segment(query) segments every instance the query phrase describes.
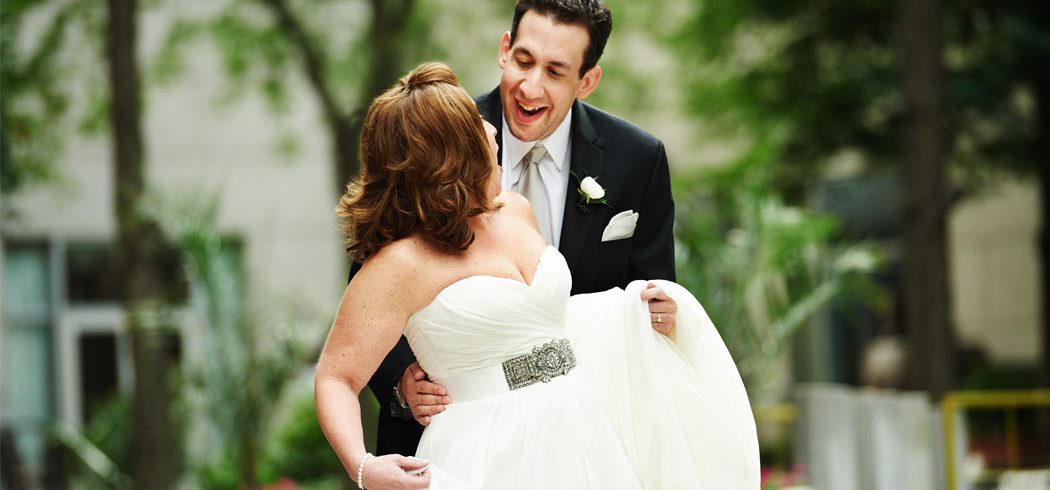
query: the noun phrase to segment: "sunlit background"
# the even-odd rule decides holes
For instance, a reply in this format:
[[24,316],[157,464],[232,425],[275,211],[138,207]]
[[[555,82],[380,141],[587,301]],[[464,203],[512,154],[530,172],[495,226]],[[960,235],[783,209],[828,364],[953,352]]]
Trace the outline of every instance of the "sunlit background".
[[[1047,212],[1050,196],[1050,3],[1037,1],[669,0],[654,2],[607,0],[615,16],[599,88],[588,101],[634,122],[664,140],[671,164],[676,210],[678,277],[706,306],[739,365],[758,418],[765,488],[810,488],[815,490],[1050,488],[1050,334],[1047,318]],[[346,281],[347,265],[333,208],[346,180],[355,173],[358,119],[374,95],[421,61],[439,59],[453,67],[467,91],[478,96],[497,86],[497,41],[510,24],[513,1],[397,0],[263,0],[169,1],[91,0],[2,0],[0,14],[2,193],[0,273],[0,488],[350,488],[351,483],[321,434],[313,409],[312,368]],[[366,393],[366,431],[374,437],[375,401]]]

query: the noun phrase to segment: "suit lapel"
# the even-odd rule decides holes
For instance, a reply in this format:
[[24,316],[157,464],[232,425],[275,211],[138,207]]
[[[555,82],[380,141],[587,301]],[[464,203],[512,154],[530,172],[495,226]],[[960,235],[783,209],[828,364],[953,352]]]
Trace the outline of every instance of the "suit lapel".
[[[601,175],[603,156],[603,152],[596,144],[596,134],[582,103],[578,99],[573,106],[571,129],[571,154],[570,169],[580,179],[589,176],[597,178]],[[591,224],[593,213],[585,207],[578,206],[578,183],[570,174],[568,178],[563,223],[560,238],[560,251],[565,258],[570,269],[573,270],[582,252]]]

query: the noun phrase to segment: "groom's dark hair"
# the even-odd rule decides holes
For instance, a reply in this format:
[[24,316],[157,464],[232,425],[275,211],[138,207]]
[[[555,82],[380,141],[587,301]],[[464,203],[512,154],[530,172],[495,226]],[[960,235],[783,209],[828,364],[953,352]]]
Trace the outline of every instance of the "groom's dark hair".
[[583,57],[583,61],[579,73],[580,78],[598,63],[612,29],[612,19],[610,11],[602,0],[517,0],[510,35],[510,43],[513,47],[520,21],[526,12],[530,10],[552,18],[558,23],[583,26],[589,34],[589,41]]

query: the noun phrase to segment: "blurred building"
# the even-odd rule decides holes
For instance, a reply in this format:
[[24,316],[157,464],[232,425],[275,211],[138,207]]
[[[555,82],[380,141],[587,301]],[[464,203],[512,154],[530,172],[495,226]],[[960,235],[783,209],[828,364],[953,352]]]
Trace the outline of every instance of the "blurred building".
[[[17,217],[3,220],[0,286],[2,290],[0,341],[0,425],[13,435],[18,455],[30,473],[38,474],[44,462],[46,433],[52,421],[62,420],[81,425],[93,405],[120,390],[129,390],[134,375],[127,336],[122,330],[124,312],[118,301],[113,273],[116,226],[114,221],[113,168],[108,133],[86,140],[70,125],[68,142],[58,164],[60,183],[26,190],[11,202]],[[312,304],[335,305],[347,278],[334,208],[337,201],[327,137],[311,95],[301,85],[293,88],[294,109],[277,117],[255,97],[219,110],[215,103],[224,82],[212,50],[198,49],[186,60],[191,64],[183,80],[168,89],[149,88],[143,116],[148,185],[170,196],[221,195],[219,228],[238,245],[253,287],[277,293],[290,293]],[[155,50],[163,31],[149,28],[158,21],[146,15],[140,35],[146,52]],[[293,153],[277,151],[290,138],[296,143]],[[193,350],[192,339],[182,338],[183,352]],[[15,455],[4,453],[5,460],[12,461]]]
[[[949,279],[952,310],[950,314],[960,351],[958,371],[964,384],[973,379],[974,370],[981,370],[982,382],[1010,382],[1008,386],[962,386],[966,388],[1019,388],[1034,382],[1041,357],[1042,317],[1039,243],[1040,219],[1038,182],[1005,176],[979,194],[967,197],[955,205],[948,222]],[[889,267],[879,280],[893,294],[898,294],[902,256],[898,238],[901,231],[901,189],[891,168],[831,178],[813,191],[811,205],[839,217],[843,222],[847,236],[880,242],[886,251]],[[882,312],[850,312],[851,318],[833,312],[801,335],[795,357],[801,380],[863,384],[860,363],[866,349],[878,339],[904,335],[899,302],[894,301]]]

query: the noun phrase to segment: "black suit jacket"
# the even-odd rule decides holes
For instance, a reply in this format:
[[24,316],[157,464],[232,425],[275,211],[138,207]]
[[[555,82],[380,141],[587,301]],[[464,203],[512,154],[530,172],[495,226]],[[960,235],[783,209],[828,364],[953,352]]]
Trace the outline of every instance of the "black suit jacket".
[[[596,292],[623,286],[636,279],[675,279],[673,237],[674,207],[670,189],[668,164],[662,142],[629,122],[577,100],[572,109],[570,169],[580,178],[593,176],[606,190],[606,199],[610,206],[580,203],[577,182],[570,175],[559,248],[572,272],[572,294]],[[414,454],[423,427],[415,422],[394,419],[389,409],[393,387],[414,358],[403,336],[371,379],[369,385],[381,404],[376,453]],[[601,242],[603,231],[613,216],[627,210],[639,212],[639,219],[633,236],[615,241]],[[481,115],[498,129],[497,142],[502,142],[502,106],[498,88],[476,100]],[[351,267],[351,280],[357,267]]]

